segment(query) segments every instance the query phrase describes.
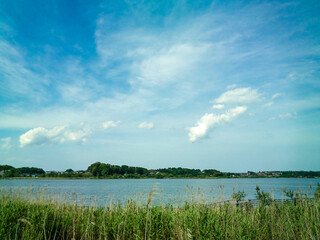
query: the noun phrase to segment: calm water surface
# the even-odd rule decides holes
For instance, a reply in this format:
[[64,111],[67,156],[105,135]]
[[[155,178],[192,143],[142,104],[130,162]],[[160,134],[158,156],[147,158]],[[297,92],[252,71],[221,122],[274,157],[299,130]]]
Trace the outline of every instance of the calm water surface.
[[24,179],[0,180],[0,188],[4,187],[8,189],[15,189],[20,188],[37,190],[46,188],[45,195],[58,196],[71,199],[76,197],[79,204],[83,204],[88,205],[94,203],[101,206],[108,205],[111,201],[116,202],[124,203],[129,199],[146,203],[150,190],[154,189],[153,203],[181,203],[187,200],[192,200],[219,201],[229,199],[234,189],[247,192],[247,199],[255,199],[255,187],[258,185],[262,190],[270,192],[274,198],[285,198],[281,190],[283,188],[294,190],[299,190],[311,196],[313,194],[320,179],[286,178],[260,178],[258,179],[115,179],[93,180],[94,179],[68,180]]

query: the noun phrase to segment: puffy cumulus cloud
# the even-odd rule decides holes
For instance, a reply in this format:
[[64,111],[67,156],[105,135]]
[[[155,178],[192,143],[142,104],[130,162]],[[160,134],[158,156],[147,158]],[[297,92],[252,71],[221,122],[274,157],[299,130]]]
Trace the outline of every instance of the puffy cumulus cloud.
[[73,130],[70,129],[64,126],[57,126],[51,129],[47,129],[42,127],[39,127],[32,129],[25,133],[20,136],[20,147],[22,147],[34,145],[42,145],[50,143],[56,143],[73,142],[84,143],[88,140],[85,137],[91,133],[91,131],[87,129]]
[[111,121],[107,121],[102,123],[102,127],[105,131],[106,130],[113,127],[117,127],[119,125],[119,121],[117,122]]
[[143,129],[152,129],[154,126],[153,122],[145,122],[147,121],[140,123],[138,126],[138,128]]
[[62,132],[62,131],[66,128],[62,126],[58,126],[50,130],[48,130],[42,127],[40,127],[32,129],[25,133],[20,136],[20,147],[24,147],[28,145],[40,145],[44,144],[48,142],[54,142],[54,141],[58,142]]
[[60,142],[62,143],[66,141],[77,142],[83,143],[87,142],[87,139],[85,137],[92,133],[91,132],[91,131],[86,129],[83,129],[75,131],[70,131],[68,130],[64,132],[63,137],[62,137]]
[[215,104],[217,105],[213,105],[212,108],[215,109],[223,109],[225,106],[222,104]]
[[212,113],[209,114],[207,113],[203,116],[201,118],[197,123],[195,127],[193,127],[189,128],[189,132],[188,134],[190,142],[194,142],[201,138],[205,137],[208,133],[209,130],[216,125],[219,124],[230,121],[239,115],[243,114],[247,109],[247,107],[245,106],[239,106],[229,110],[223,114],[219,115],[216,115]]
[[2,138],[1,141],[1,148],[4,149],[8,149],[12,148],[11,139],[12,141],[11,137],[6,137],[8,138]]
[[246,104],[259,101],[260,99],[261,94],[259,93],[257,89],[252,89],[249,87],[247,88],[238,88],[230,90],[224,93],[213,101],[216,103],[227,103],[242,104]]

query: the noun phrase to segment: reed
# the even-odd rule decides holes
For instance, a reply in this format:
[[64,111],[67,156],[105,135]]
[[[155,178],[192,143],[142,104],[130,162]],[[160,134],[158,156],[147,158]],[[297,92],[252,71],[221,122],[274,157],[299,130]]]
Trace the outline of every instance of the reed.
[[231,202],[223,204],[204,203],[200,201],[187,202],[178,206],[170,204],[156,205],[151,204],[155,189],[151,191],[147,200],[144,204],[129,200],[124,205],[113,204],[103,207],[99,207],[95,204],[85,207],[70,202],[53,199],[41,195],[41,190],[37,195],[30,193],[33,197],[25,197],[26,191],[15,191],[0,189],[0,239],[140,239],[320,239],[320,198],[310,200],[299,195],[291,202],[276,203],[271,201],[266,204],[262,202],[257,208],[247,204],[237,206]]

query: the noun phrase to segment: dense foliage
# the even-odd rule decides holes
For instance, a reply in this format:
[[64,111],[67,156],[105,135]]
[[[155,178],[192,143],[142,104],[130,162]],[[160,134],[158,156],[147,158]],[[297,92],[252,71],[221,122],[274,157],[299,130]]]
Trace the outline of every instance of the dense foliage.
[[300,177],[320,177],[320,172],[318,171],[282,171],[282,177],[287,177],[291,178]]
[[145,168],[139,167],[130,167],[126,165],[119,166],[117,165],[113,165],[97,162],[88,167],[88,170],[93,176],[98,177],[104,176],[121,175],[130,175],[133,177],[139,175],[147,175],[149,174],[149,170]]
[[45,173],[44,169],[32,167],[27,167],[15,168],[11,166],[7,165],[0,165],[0,172],[3,177],[25,177],[39,175],[44,175]]
[[[137,203],[129,200],[126,205],[110,205],[106,207],[97,207],[93,205],[89,207],[83,207],[68,203],[60,203],[37,196],[30,199],[23,197],[16,192],[9,192],[0,188],[0,239],[91,239],[278,239],[320,239],[320,199],[306,199],[300,196],[293,201],[278,203],[271,201],[267,204],[261,197],[261,204],[254,208],[250,204],[236,205],[231,203],[221,204],[195,202],[186,202],[181,206],[165,205],[152,205],[152,191],[146,203]],[[260,194],[266,194],[257,189]]]
[[206,170],[184,168],[178,167],[154,169],[148,169],[141,167],[137,167],[125,165],[113,165],[99,162],[95,162],[89,166],[87,170],[75,171],[69,168],[65,171],[50,171],[46,172],[40,168],[30,167],[15,168],[8,165],[0,165],[0,177],[4,178],[9,177],[50,177],[57,178],[55,177],[72,178],[240,178],[246,178],[251,177],[255,178],[262,177],[307,177],[309,178],[320,177],[320,171],[277,171],[255,172],[249,171],[246,173],[239,173],[221,172],[215,169],[204,169]]
[[197,178],[206,177],[218,177],[227,176],[227,175],[217,170],[213,169],[207,169],[202,171],[199,169],[177,168],[164,168],[153,170],[149,170],[145,168],[139,167],[133,167],[125,165],[120,166],[116,165],[113,165],[97,162],[88,167],[88,171],[95,177],[99,177],[122,176],[131,178],[150,177],[162,178],[187,177],[199,177]]

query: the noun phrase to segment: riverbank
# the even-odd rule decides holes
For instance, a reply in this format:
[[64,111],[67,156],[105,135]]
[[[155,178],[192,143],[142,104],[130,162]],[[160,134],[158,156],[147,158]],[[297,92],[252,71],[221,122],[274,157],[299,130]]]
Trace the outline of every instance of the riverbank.
[[221,204],[203,204],[199,202],[189,202],[179,206],[167,205],[151,205],[154,192],[150,192],[146,203],[138,203],[130,200],[124,205],[111,204],[105,207],[97,207],[94,203],[88,207],[82,207],[75,204],[56,202],[52,200],[39,197],[32,200],[19,197],[11,192],[2,191],[0,195],[0,239],[320,239],[320,203],[319,199],[312,200],[299,197],[294,201],[281,203],[263,202],[257,207],[246,204],[238,207],[233,203]]

